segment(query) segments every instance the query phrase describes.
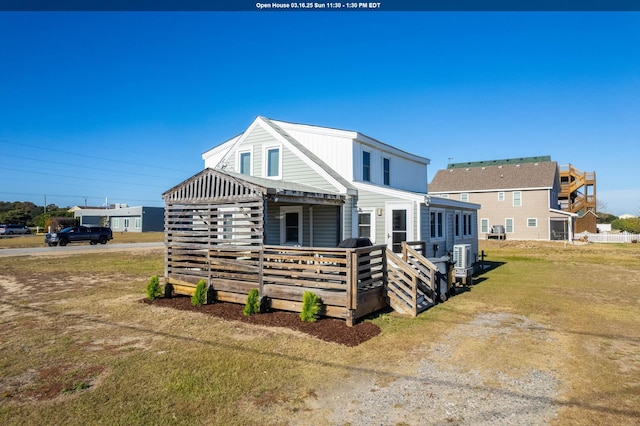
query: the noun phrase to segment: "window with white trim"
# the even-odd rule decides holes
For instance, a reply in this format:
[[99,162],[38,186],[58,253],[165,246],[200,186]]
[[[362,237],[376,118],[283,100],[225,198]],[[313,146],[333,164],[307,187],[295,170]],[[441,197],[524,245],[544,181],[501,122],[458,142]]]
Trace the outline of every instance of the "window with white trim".
[[136,217],[135,219],[135,223],[134,225],[136,229],[140,229],[141,227],[141,219],[140,217]]
[[527,227],[533,227],[533,228],[537,227],[537,218],[528,218],[527,221]]
[[371,153],[366,151],[363,151],[362,160],[362,164],[363,166],[362,171],[363,175],[362,180],[367,182],[371,180]]
[[280,146],[275,147],[265,147],[265,153],[264,157],[265,167],[265,176],[269,178],[273,178],[277,179],[281,178],[282,151]]
[[505,197],[505,193],[503,192],[498,192],[498,201],[502,202],[503,200],[504,202]]
[[112,218],[111,220],[113,229],[114,228],[119,228],[120,226],[120,222],[119,218]]
[[460,196],[460,201],[467,202],[469,201],[469,194],[467,193],[461,193]]
[[481,233],[489,233],[489,219],[487,218],[482,218],[481,221]]
[[388,158],[383,158],[383,184],[388,186],[389,184],[390,186],[390,159]]
[[432,209],[430,212],[430,228],[431,232],[430,234],[432,239],[440,239],[444,238],[444,210],[438,210]]
[[513,233],[514,231],[514,221],[512,218],[509,218],[505,219],[505,232],[508,233]]
[[251,151],[242,151],[238,153],[238,171],[242,174],[248,175],[252,175],[252,164]]
[[128,218],[124,218],[123,221],[123,225],[125,229],[128,229],[130,224],[130,219]]
[[369,238],[373,243],[375,240],[375,216],[373,210],[363,210],[358,213],[358,237],[363,238]]
[[522,195],[521,191],[514,191],[513,194],[513,206],[520,207],[518,206],[522,206]]

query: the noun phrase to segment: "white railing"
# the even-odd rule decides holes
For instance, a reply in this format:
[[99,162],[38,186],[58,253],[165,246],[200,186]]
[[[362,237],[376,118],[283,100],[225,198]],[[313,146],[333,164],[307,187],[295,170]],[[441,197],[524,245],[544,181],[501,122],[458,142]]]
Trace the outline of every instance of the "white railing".
[[640,234],[634,234],[626,232],[616,233],[594,233],[582,232],[584,233],[575,234],[574,239],[578,241],[584,241],[604,243],[625,243],[640,242]]

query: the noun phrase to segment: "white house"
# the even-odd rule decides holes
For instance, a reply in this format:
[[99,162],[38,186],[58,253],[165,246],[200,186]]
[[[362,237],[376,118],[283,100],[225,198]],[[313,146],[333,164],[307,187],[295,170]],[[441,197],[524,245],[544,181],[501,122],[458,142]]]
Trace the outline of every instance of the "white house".
[[[477,258],[478,248],[477,211],[481,205],[456,200],[428,196],[427,191],[427,169],[430,159],[406,152],[358,132],[272,120],[259,116],[240,134],[202,153],[205,169],[198,175],[213,174],[231,179],[252,188],[262,188],[271,195],[264,201],[266,209],[263,240],[264,244],[334,247],[343,239],[354,237],[367,237],[375,244],[385,244],[398,252],[402,241],[426,241],[426,256],[437,257],[452,253],[454,244],[470,244],[473,258]],[[180,190],[179,185],[165,194]]]

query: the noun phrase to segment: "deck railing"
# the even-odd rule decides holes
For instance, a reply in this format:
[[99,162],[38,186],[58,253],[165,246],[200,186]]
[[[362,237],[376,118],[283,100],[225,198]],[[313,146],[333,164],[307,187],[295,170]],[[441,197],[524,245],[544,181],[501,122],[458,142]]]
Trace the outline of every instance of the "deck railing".
[[272,308],[300,312],[303,291],[313,291],[322,301],[325,309],[323,314],[332,317],[345,318],[350,325],[358,318],[383,307],[385,303],[383,292],[386,273],[386,245],[353,249],[335,248],[269,246],[251,247],[217,246],[199,250],[168,247],[166,274],[167,282],[172,284],[177,294],[192,294],[197,282],[204,278],[213,288],[216,300],[244,303],[249,290],[257,288],[261,296],[266,297]]

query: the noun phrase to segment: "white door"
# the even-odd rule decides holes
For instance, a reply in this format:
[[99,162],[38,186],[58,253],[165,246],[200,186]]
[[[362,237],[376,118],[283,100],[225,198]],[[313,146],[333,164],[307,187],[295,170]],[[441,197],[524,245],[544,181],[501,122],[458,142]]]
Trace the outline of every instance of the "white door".
[[412,234],[412,207],[410,203],[388,203],[386,206],[386,224],[387,246],[397,253],[401,253],[401,243],[410,239]]

